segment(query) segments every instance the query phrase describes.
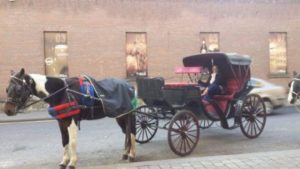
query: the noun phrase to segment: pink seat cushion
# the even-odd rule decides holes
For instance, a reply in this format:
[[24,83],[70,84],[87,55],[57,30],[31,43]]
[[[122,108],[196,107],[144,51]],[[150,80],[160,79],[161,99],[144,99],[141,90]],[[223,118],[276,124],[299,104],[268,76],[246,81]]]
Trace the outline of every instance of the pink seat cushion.
[[[240,86],[237,82],[236,80],[232,79],[227,81],[226,92],[226,94],[222,95],[216,95],[212,98],[215,100],[222,111],[225,112],[227,107],[229,103],[234,97],[235,93],[239,91],[240,90]],[[207,101],[203,101],[205,107],[207,112],[215,112],[215,110],[213,106],[209,103]]]
[[192,83],[180,82],[169,82],[165,84],[164,87],[167,88],[177,88],[189,86],[196,86],[197,84],[196,83]]
[[176,67],[175,72],[177,74],[181,74],[196,73],[200,73],[202,71],[202,67]]

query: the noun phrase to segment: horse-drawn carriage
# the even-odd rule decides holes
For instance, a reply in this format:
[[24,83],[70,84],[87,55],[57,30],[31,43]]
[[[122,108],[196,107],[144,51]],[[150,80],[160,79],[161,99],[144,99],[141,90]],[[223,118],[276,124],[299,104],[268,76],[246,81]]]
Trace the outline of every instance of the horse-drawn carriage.
[[[208,53],[185,57],[183,61],[184,68],[181,69],[182,73],[186,73],[190,75],[190,81],[186,83],[182,82],[178,83],[171,83],[165,82],[163,78],[137,78],[138,96],[146,104],[136,109],[136,126],[137,132],[136,137],[136,141],[140,143],[145,143],[151,140],[156,133],[158,128],[165,129],[168,131],[168,140],[171,150],[176,154],[182,156],[190,154],[195,148],[198,142],[200,133],[199,128],[209,128],[213,122],[220,121],[221,126],[225,129],[234,129],[239,127],[244,135],[249,138],[257,138],[262,132],[266,122],[266,110],[262,99],[257,95],[249,93],[253,87],[249,85],[250,75],[250,65],[251,61],[250,57],[233,53]],[[206,70],[212,66],[212,64],[217,64],[226,81],[225,92],[221,95],[216,95],[211,99],[202,99],[200,90],[197,81],[207,74]],[[228,119],[233,119],[234,123],[229,126]],[[163,125],[159,125],[159,120],[166,120]]]
[[[266,122],[266,113],[264,104],[261,98],[257,95],[249,94],[252,88],[248,83],[250,76],[250,66],[251,61],[249,57],[236,54],[220,53],[209,53],[185,57],[183,60],[184,67],[177,70],[177,73],[185,73],[189,74],[190,82],[170,83],[165,82],[163,78],[138,78],[137,81],[139,98],[146,102],[143,106],[133,109],[134,93],[133,87],[123,80],[111,79],[105,79],[98,82],[87,76],[82,77],[64,78],[48,77],[44,75],[34,74],[27,74],[23,68],[20,72],[12,73],[7,90],[7,100],[4,107],[6,115],[16,115],[20,109],[23,109],[40,101],[46,101],[49,105],[49,113],[57,119],[61,133],[64,150],[63,158],[60,164],[60,168],[64,169],[68,166],[73,169],[75,168],[77,161],[76,147],[77,143],[77,130],[79,127],[79,122],[84,119],[89,120],[100,119],[106,117],[114,117],[126,135],[125,140],[125,151],[123,155],[123,159],[134,160],[136,155],[135,150],[135,139],[140,143],[145,143],[151,140],[154,136],[158,128],[160,128],[168,130],[168,140],[170,147],[175,154],[182,156],[190,154],[195,148],[198,142],[200,133],[199,128],[208,128],[214,121],[220,121],[221,125],[224,129],[232,129],[240,127],[244,135],[249,138],[255,138],[259,136],[263,130]],[[221,95],[216,95],[212,98],[208,100],[202,99],[197,81],[207,76],[206,69],[212,66],[212,63],[217,64],[227,83],[225,89],[226,92]],[[33,94],[41,99],[29,104],[28,101]],[[159,124],[159,120],[168,120],[161,127]],[[228,119],[234,119],[234,124],[228,125]]]

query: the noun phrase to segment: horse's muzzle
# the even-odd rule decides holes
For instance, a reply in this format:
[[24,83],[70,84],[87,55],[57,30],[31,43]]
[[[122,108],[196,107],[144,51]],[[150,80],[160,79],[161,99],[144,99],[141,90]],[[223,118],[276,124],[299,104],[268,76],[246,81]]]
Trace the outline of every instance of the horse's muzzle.
[[17,114],[17,108],[16,104],[15,104],[11,102],[5,102],[4,109],[4,113],[5,111],[6,115],[11,116],[13,116]]

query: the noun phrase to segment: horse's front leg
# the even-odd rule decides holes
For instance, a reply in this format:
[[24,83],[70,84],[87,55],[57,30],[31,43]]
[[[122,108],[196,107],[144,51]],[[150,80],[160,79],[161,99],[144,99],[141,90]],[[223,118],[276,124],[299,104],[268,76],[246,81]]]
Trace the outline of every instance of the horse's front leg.
[[72,119],[72,121],[69,127],[68,126],[69,140],[69,152],[70,156],[69,169],[75,169],[77,162],[78,161],[76,149],[77,147],[77,136],[78,128],[76,124],[74,119]]
[[60,166],[59,169],[66,169],[66,168],[68,164],[70,159],[69,150],[69,136],[67,128],[69,124],[68,123],[67,125],[65,121],[58,121],[60,130],[61,132],[62,140],[62,144],[64,148],[64,153],[63,158],[59,165]]
[[132,162],[135,160],[136,154],[136,150],[135,143],[136,145],[135,138],[135,134],[131,133],[130,134],[129,138],[130,136],[130,145],[129,150],[130,148],[129,152],[128,157],[129,155],[129,161]]

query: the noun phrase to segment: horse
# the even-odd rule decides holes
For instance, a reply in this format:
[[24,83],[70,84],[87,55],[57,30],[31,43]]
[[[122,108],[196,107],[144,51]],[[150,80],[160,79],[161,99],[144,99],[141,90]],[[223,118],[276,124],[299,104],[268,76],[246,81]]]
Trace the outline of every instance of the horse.
[[[8,87],[6,88],[7,98],[4,107],[4,112],[9,116],[17,115],[19,109],[24,109],[30,105],[28,101],[33,95],[48,103],[51,110],[64,107],[71,108],[70,113],[67,117],[57,118],[57,120],[61,133],[63,150],[63,156],[62,160],[59,164],[59,169],[75,169],[78,159],[76,152],[77,140],[77,134],[79,127],[80,121],[85,119],[89,120],[107,117],[107,115],[104,111],[104,104],[101,99],[97,99],[88,107],[80,107],[80,99],[83,99],[80,95],[80,77],[65,78],[53,77],[37,74],[26,74],[23,67],[19,72],[11,74]],[[133,114],[129,112],[125,112],[116,118],[116,120],[125,135],[125,151],[122,158],[124,160],[134,161],[136,155],[135,148],[135,135],[136,131],[135,126],[135,118]],[[130,88],[134,93],[134,88],[127,83]],[[91,118],[91,112],[96,117]],[[69,92],[73,90],[73,94]],[[60,114],[60,116],[66,114]],[[50,114],[49,108],[48,110]]]
[[300,74],[298,74],[298,73],[294,71],[293,74],[293,78],[291,82],[290,81],[288,85],[289,87],[288,97],[287,100],[288,98],[288,103],[293,104],[296,102],[299,97],[300,93]]

